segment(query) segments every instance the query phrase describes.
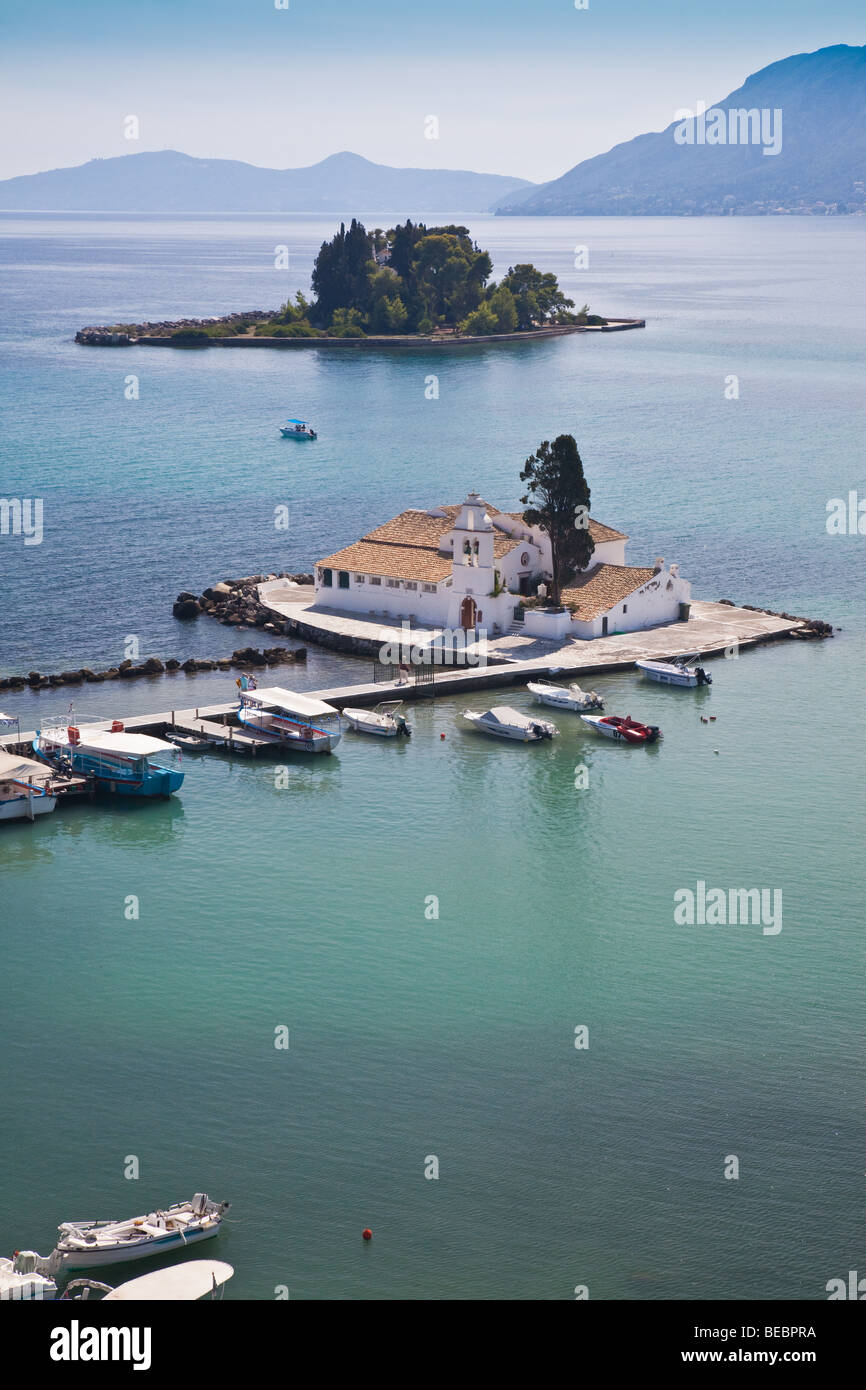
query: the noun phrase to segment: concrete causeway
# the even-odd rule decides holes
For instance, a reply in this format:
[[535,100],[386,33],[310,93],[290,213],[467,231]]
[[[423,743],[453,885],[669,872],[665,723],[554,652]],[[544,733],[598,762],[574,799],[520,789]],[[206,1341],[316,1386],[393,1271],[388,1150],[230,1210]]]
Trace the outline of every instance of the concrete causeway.
[[[629,669],[639,659],[662,659],[699,652],[705,660],[780,639],[803,624],[766,613],[717,603],[693,602],[688,622],[590,640],[543,641],[512,634],[488,644],[489,665],[436,668],[433,683],[415,685],[410,660],[408,679],[365,683],[302,693],[340,708],[347,705],[370,706],[396,694],[407,700],[468,693],[481,689],[523,684],[531,678],[556,673],[565,681],[586,675]],[[318,610],[311,616],[307,602],[282,602],[268,605],[287,619],[301,614],[305,634],[313,640],[317,625],[325,637],[324,645],[330,645],[329,636],[361,640],[377,650],[381,643],[406,641],[405,631],[352,617]],[[171,710],[122,720],[128,731],[160,733],[173,725],[187,726],[203,720],[228,724],[237,709],[237,697],[228,702],[206,707]],[[0,738],[0,748],[30,743],[35,731]],[[419,638],[433,630],[412,629],[412,637]],[[273,744],[274,748],[285,751],[285,745]]]

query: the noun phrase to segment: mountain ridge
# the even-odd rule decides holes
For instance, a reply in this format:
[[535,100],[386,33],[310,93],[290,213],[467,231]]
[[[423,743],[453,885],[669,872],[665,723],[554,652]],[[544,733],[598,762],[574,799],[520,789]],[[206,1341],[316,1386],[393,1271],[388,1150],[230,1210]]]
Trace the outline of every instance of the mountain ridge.
[[707,110],[728,112],[734,109],[781,110],[781,148],[777,156],[767,157],[759,144],[677,144],[673,134],[682,121],[674,120],[663,131],[644,133],[576,165],[561,176],[525,194],[507,195],[495,207],[497,215],[690,215],[853,212],[866,212],[866,48],[841,44],[781,59],[750,75],[741,86]]
[[527,180],[463,170],[428,170],[380,165],[350,151],[339,151],[309,166],[276,170],[236,160],[204,159],[172,149],[95,158],[80,165],[0,180],[0,211],[231,213],[235,212],[356,214],[418,216],[445,212],[474,213],[487,211],[504,196],[535,187]]

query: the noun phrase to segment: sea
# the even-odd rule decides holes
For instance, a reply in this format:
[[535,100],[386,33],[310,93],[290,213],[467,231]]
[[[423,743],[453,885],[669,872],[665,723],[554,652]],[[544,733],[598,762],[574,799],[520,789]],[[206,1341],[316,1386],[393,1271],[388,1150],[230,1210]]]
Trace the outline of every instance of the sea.
[[[497,742],[469,728],[454,697],[413,704],[411,740],[377,741],[348,732],[332,757],[257,760],[186,756],[184,787],[170,802],[73,804],[42,820],[0,825],[0,1111],[4,1141],[0,1250],[51,1249],[59,1221],[134,1216],[202,1191],[233,1203],[211,1253],[234,1265],[228,1299],[823,1300],[828,1282],[862,1266],[863,1094],[864,555],[856,505],[865,499],[866,222],[861,218],[577,219],[460,218],[492,254],[496,278],[521,261],[555,272],[579,308],[647,319],[643,330],[467,348],[380,351],[87,348],[72,341],[78,327],[269,308],[308,287],[314,256],[337,224],[322,218],[0,214],[2,497],[42,501],[42,542],[0,534],[0,675],[115,665],[131,650],[161,657],[222,656],[262,635],[171,616],[176,594],[249,573],[299,572],[405,508],[459,502],[471,488],[507,511],[521,505],[520,467],[541,441],[568,432],[578,440],[597,518],[629,534],[628,562],[678,561],[697,598],[726,598],[831,622],[832,640],[778,643],[712,662],[712,688],[681,692],[621,672],[591,679],[609,708],[663,727],[657,746],[631,749],[596,739],[574,714],[554,714],[560,736],[537,747]],[[116,717],[231,699],[233,670],[34,692],[0,691],[0,709],[29,730],[57,712]],[[699,886],[764,891],[780,906],[775,922],[684,922],[676,905]],[[308,647],[307,665],[279,668],[280,681],[309,690],[371,679],[370,661]],[[320,438],[299,446],[277,432],[287,414],[311,419]],[[526,690],[472,696],[473,703],[532,707]],[[841,535],[827,527],[839,501],[850,515]]]

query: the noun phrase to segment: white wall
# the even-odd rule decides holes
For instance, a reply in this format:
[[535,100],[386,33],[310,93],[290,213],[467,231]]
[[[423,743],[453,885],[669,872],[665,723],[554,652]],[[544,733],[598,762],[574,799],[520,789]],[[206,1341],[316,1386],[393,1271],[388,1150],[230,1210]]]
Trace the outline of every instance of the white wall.
[[572,634],[582,640],[603,636],[603,618],[607,617],[607,635],[641,630],[679,621],[679,603],[690,601],[691,584],[668,570],[663,570],[640,588],[612,607],[606,615],[602,614],[589,622],[572,621]]

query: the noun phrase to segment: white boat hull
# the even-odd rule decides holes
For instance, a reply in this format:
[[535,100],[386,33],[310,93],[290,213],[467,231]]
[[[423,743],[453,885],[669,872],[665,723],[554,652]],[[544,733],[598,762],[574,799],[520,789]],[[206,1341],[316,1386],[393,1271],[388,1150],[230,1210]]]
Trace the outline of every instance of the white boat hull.
[[24,795],[0,801],[0,820],[29,819],[33,816],[46,814],[55,810],[57,801],[56,795],[34,795],[31,799]]
[[602,716],[592,716],[584,714],[580,717],[593,731],[603,736],[611,739],[615,741],[625,742],[627,741],[621,731],[615,726],[608,724],[604,724]]
[[711,677],[699,667],[691,666],[678,666],[674,663],[643,661],[639,660],[634,664],[647,677],[660,683],[683,687],[693,688],[705,683],[710,685]]
[[537,701],[550,707],[577,712],[603,708],[603,701],[593,694],[587,693],[576,694],[569,689],[557,687],[545,689],[542,685],[530,682],[526,687]]
[[153,1256],[171,1253],[185,1248],[189,1245],[213,1238],[219,1233],[219,1221],[214,1221],[206,1227],[186,1232],[167,1232],[164,1237],[143,1237],[140,1241],[124,1243],[120,1245],[90,1250],[61,1250],[63,1269],[68,1270],[88,1270],[116,1264],[124,1264]]
[[[526,718],[516,722],[487,720],[483,714],[466,710],[463,715],[476,729],[493,736],[524,743],[529,742],[536,742],[551,738],[558,733],[556,726],[546,721]],[[510,711],[510,718],[517,720],[516,712]]]

